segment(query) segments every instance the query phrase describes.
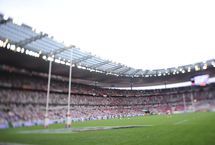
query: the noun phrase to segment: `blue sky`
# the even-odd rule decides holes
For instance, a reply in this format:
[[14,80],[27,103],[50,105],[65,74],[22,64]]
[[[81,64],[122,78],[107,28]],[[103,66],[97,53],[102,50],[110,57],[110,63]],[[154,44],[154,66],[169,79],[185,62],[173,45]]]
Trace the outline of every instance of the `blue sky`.
[[45,32],[61,43],[63,40],[66,45],[73,44],[80,48],[81,50],[90,52],[103,58],[108,59],[131,66],[138,69],[156,69],[172,67],[203,61],[210,59],[215,58],[215,1],[203,0],[179,0],[181,1],[165,0],[161,1],[157,0],[150,1],[136,0],[110,0],[106,1],[96,0],[67,0],[0,0],[0,12],[13,18],[16,22],[28,24],[39,31]]

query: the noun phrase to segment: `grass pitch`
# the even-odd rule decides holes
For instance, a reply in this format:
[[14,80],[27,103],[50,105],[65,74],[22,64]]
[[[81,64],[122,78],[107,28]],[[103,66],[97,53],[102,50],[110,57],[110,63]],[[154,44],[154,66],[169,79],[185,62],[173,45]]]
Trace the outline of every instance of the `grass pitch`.
[[[31,131],[40,130],[45,130],[42,126],[9,129],[0,130],[0,143],[17,143],[22,144],[45,145],[215,145],[215,112],[204,112],[202,113],[193,113],[173,115],[169,116],[165,115],[149,116],[120,119],[105,120],[93,121],[89,121],[80,123],[75,123],[71,126],[76,129],[78,128],[93,127],[122,126],[141,126],[143,127],[127,128],[118,129],[98,130],[90,130],[72,133],[64,132],[66,133],[54,133],[50,132],[46,133],[31,133]],[[51,125],[48,130],[62,129],[65,125],[59,124],[55,125]],[[23,131],[29,131],[27,134],[21,133]]]

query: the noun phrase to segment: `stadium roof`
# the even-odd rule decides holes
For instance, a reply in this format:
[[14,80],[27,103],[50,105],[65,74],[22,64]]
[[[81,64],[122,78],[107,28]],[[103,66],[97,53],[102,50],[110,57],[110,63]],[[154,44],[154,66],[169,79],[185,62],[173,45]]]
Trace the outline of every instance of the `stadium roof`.
[[[73,45],[69,46],[66,46],[62,43],[60,43],[49,37],[48,34],[40,32],[36,32],[33,28],[29,26],[24,24],[20,25],[14,24],[12,18],[4,19],[3,15],[0,15],[0,38],[2,46],[14,51],[27,54],[28,55],[41,58],[45,60],[50,60],[60,64],[66,65],[70,65],[70,60],[72,60],[73,65],[79,69],[86,70],[89,72],[93,72],[100,73],[104,75],[108,75],[127,78],[128,85],[130,82],[130,78],[155,78],[159,79],[162,77],[169,76],[169,77],[180,74],[184,74],[197,71],[202,71],[215,66],[215,60],[209,60],[206,62],[199,62],[195,64],[191,64],[183,66],[164,69],[154,70],[147,70],[137,69],[118,63],[108,60],[103,59],[88,52],[84,52],[77,48]],[[104,79],[98,79],[102,81]],[[22,63],[27,63],[26,61]],[[96,81],[96,78],[93,80]],[[142,81],[145,83],[146,81]],[[83,78],[86,79],[86,77]]]
[[17,46],[22,47],[40,54],[41,55],[48,57],[48,55],[53,55],[55,59],[61,60],[65,62],[66,62],[70,61],[71,57],[70,52],[72,48],[72,60],[73,64],[80,66],[85,67],[88,69],[93,70],[120,75],[131,75],[131,76],[135,75],[150,74],[150,72],[143,70],[137,70],[131,67],[118,63],[109,60],[105,60],[99,57],[87,52],[83,52],[78,48],[74,46],[70,46],[68,47],[63,44],[56,41],[51,38],[49,38],[47,34],[41,33],[37,33],[33,31],[31,27],[24,24],[20,26],[12,22],[12,19],[4,20],[2,15],[1,17],[0,34],[1,40],[5,40],[7,39],[11,44],[15,44]]

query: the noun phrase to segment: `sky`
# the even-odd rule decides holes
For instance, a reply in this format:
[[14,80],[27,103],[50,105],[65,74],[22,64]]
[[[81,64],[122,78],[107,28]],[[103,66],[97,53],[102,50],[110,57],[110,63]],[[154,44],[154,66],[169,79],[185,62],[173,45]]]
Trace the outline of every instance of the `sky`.
[[107,59],[133,67],[137,69],[160,69],[179,66],[204,61],[215,58],[215,0],[182,0],[178,1],[170,0],[101,0],[0,0],[0,12],[7,16],[12,17],[16,23],[24,23],[40,31],[47,33],[59,42],[63,42],[67,45],[73,44],[82,50],[96,55],[102,58]]

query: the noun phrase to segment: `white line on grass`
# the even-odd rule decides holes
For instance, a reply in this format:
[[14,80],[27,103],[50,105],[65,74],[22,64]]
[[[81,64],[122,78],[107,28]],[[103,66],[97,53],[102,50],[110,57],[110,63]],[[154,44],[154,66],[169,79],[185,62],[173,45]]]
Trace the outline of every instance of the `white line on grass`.
[[174,125],[179,125],[184,123],[188,121],[189,120],[180,120],[182,121],[175,122]]
[[3,142],[5,143],[1,142],[0,141],[0,145],[30,145],[28,144],[24,144],[12,143],[7,143]]
[[47,134],[52,133],[74,133],[88,131],[94,131],[103,130],[118,129],[134,128],[143,127],[149,127],[153,125],[130,125],[128,126],[105,126],[95,127],[91,127],[75,128],[70,128],[54,129],[46,129],[42,130],[22,131],[18,132],[21,133],[27,134],[32,133],[45,133],[43,134],[49,133]]

